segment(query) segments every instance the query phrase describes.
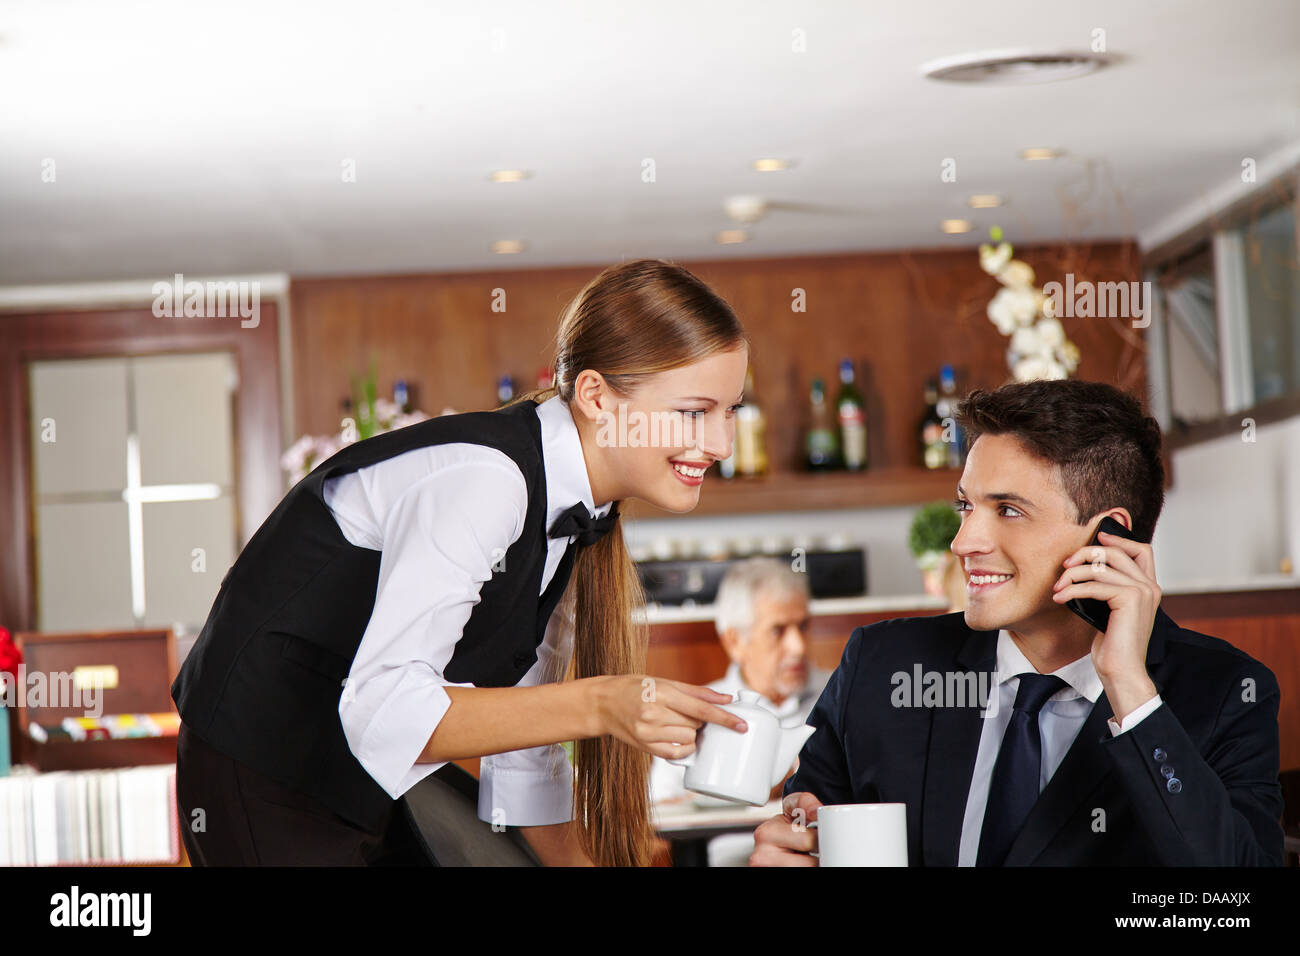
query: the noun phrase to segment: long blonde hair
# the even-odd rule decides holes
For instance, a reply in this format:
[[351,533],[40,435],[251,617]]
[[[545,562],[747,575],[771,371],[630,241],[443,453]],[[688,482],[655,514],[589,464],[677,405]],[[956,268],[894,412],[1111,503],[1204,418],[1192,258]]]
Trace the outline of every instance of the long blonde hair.
[[[556,337],[553,387],[521,395],[517,400],[543,401],[557,394],[567,403],[573,400],[575,378],[585,368],[599,372],[614,391],[627,396],[653,374],[695,362],[712,354],[749,345],[736,314],[721,297],[685,268],[662,260],[639,259],[609,267],[589,282],[564,309]],[[573,575],[575,624],[572,678],[644,673],[649,631],[632,616],[645,601],[639,578],[625,544],[620,522],[594,545],[578,549]],[[649,818],[647,779],[651,756],[609,735],[575,741],[574,815],[584,853],[598,865],[647,865],[655,841]]]

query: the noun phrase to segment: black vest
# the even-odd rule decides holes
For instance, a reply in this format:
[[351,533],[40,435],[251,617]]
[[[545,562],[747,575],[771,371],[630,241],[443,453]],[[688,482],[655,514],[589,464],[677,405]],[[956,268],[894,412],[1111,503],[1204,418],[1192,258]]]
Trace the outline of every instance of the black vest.
[[533,665],[549,619],[568,581],[577,544],[571,544],[544,595],[538,597],[547,553],[547,494],[536,402],[524,401],[505,409],[438,417],[352,444],[326,460],[292,488],[249,541],[225,577],[205,623],[171,688],[181,719],[214,748],[282,784],[308,794],[357,825],[377,832],[394,802],[350,752],[337,711],[342,687],[372,612],[376,593],[381,552],[351,544],[323,500],[323,481],[422,447],[464,441],[503,451],[518,465],[529,489],[524,531],[506,552],[501,567],[484,585],[444,673],[448,682],[500,687],[515,685]]

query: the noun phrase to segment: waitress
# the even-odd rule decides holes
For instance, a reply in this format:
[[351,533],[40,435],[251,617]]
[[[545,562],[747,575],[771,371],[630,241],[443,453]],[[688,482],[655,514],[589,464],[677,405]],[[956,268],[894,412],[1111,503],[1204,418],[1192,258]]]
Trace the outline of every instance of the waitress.
[[[422,855],[401,795],[452,759],[481,757],[479,817],[518,828],[546,864],[645,865],[652,848],[646,780],[651,756],[685,757],[705,721],[744,731],[744,723],[718,706],[731,698],[705,688],[645,676],[646,633],[633,614],[642,594],[619,524],[619,501],[636,497],[678,514],[695,508],[707,466],[729,455],[748,358],[748,341],[730,306],[688,270],[659,260],[636,260],[608,268],[585,286],[565,310],[558,331],[554,386],[498,410],[439,417],[350,445],[321,464],[291,489],[236,559],[171,690],[183,722],[178,743],[177,790],[187,851],[195,865],[375,864],[419,861]],[[574,772],[559,744],[574,741]]]

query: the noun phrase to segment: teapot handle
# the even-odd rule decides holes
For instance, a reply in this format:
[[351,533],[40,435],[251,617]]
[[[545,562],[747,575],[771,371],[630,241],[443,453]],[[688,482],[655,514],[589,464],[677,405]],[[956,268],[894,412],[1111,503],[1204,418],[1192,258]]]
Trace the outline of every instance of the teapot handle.
[[697,730],[695,748],[690,754],[679,758],[665,758],[669,764],[684,767],[688,767],[692,766],[698,753],[699,739],[702,730]]

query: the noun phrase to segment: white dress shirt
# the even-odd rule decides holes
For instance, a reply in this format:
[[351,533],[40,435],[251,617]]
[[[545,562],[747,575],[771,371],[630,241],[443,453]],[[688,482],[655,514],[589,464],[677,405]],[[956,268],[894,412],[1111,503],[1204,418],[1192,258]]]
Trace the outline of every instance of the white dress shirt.
[[[805,723],[831,675],[830,671],[823,670],[810,664],[804,687],[797,692],[786,696],[780,705],[774,704],[768,697],[760,695],[759,703],[780,718],[784,724],[794,724],[796,718]],[[682,797],[687,793],[684,786],[685,767],[671,763],[663,758],[654,757],[649,778],[651,803]],[[738,664],[733,661],[723,677],[707,685],[711,689],[734,696],[741,690],[752,690],[743,678]]]
[[[493,567],[523,532],[528,503],[526,479],[510,457],[486,445],[451,443],[418,448],[324,482],[323,496],[344,535],[352,544],[381,552],[375,604],[340,698],[339,715],[350,749],[370,775],[395,799],[444,763],[416,762],[451,702],[445,687],[474,685],[446,680],[444,671]],[[478,815],[485,821],[524,826],[562,823],[572,819],[572,770],[562,746],[554,744],[481,758]],[[579,501],[598,517],[607,514],[613,502],[594,505],[578,431],[565,402],[556,396],[538,405],[546,487],[546,527]],[[549,622],[535,663],[516,686],[527,686],[561,680],[572,652],[573,590],[569,587]],[[539,593],[544,593],[573,537],[549,538]]]
[[[996,696],[982,718],[982,728],[961,831],[958,866],[975,866],[991,780],[1004,733],[1009,724],[1019,683],[1018,673],[1037,672],[1006,630],[1001,630],[997,640]],[[1051,673],[1069,685],[1051,696],[1038,715],[1041,740],[1040,793],[1057,770],[1104,688],[1089,654]],[[1112,718],[1107,721],[1113,736],[1131,729],[1162,703],[1158,694],[1118,723]]]

